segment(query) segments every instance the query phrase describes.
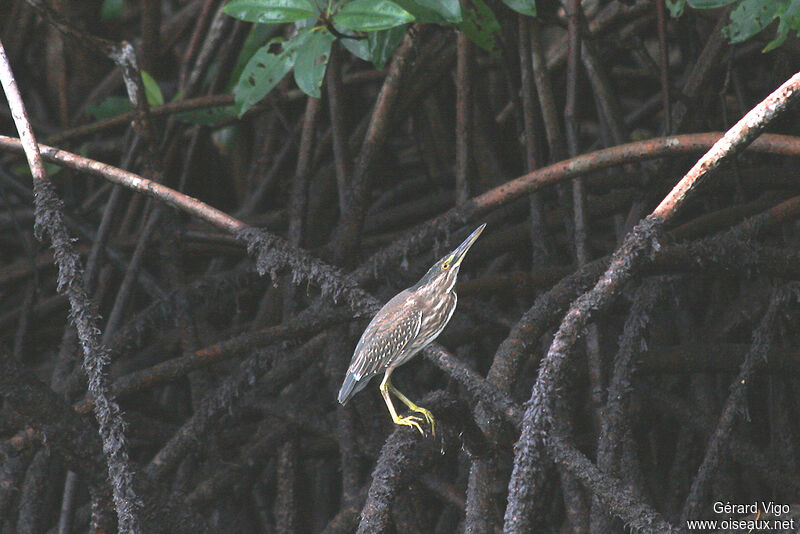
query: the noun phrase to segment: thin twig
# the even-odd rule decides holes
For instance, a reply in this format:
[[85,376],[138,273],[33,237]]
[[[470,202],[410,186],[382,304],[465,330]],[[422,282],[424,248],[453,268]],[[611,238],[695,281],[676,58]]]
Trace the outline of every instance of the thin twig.
[[98,421],[105,455],[121,532],[134,534],[139,531],[138,507],[139,500],[133,487],[133,476],[129,464],[123,420],[119,408],[109,390],[105,370],[108,360],[106,350],[101,344],[97,318],[92,305],[83,287],[81,263],[63,221],[63,208],[52,184],[48,180],[42,159],[2,43],[0,43],[0,78],[20,136],[34,181],[34,203],[36,211],[36,226],[39,239],[48,236],[54,250],[55,260],[59,268],[59,289],[69,296],[72,318],[84,351],[84,366],[89,377],[89,389],[95,400],[95,415]]

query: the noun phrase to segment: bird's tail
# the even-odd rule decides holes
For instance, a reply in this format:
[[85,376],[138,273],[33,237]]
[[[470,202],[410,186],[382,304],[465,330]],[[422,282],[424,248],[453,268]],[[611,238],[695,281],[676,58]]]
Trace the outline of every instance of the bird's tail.
[[345,405],[351,397],[361,389],[357,387],[359,380],[354,373],[348,373],[346,376],[338,395],[338,401],[343,405]]

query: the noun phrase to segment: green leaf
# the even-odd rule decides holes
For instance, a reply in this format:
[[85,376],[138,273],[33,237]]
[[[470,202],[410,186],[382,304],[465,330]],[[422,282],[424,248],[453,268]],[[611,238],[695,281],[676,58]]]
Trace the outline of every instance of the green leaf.
[[371,61],[371,56],[370,47],[367,39],[340,39],[339,42],[344,48],[360,59],[367,61]]
[[733,3],[738,0],[688,0],[689,6],[696,9],[713,9],[723,7]]
[[224,7],[224,12],[235,18],[249,22],[268,23],[282,23],[293,22],[311,17],[315,17],[317,13],[314,6],[310,0],[233,0]]
[[[461,22],[462,18],[462,12],[459,0],[409,0],[409,3],[416,4],[417,8],[427,9],[436,13],[445,21],[449,23],[454,23]],[[413,11],[407,10],[413,14]]]
[[303,29],[292,40],[284,42],[281,38],[275,38],[255,53],[245,67],[239,80],[234,89],[235,105],[237,112],[240,117],[251,107],[270,92],[294,66],[298,47],[302,46],[311,33],[310,29]]
[[354,0],[341,8],[331,19],[334,24],[351,30],[368,32],[388,29],[408,23],[413,21],[415,17],[395,3],[388,0]]
[[294,51],[284,44],[283,49],[276,53],[269,51],[276,44],[275,39],[255,53],[246,66],[234,90],[236,111],[240,117],[251,107],[269,93],[283,78],[293,66],[295,58]]
[[537,10],[535,0],[503,0],[504,4],[513,10],[521,14],[535,17],[537,14]]
[[730,17],[731,23],[723,30],[725,34],[732,43],[737,43],[742,42],[756,35],[772,22],[778,15],[785,5],[785,0],[776,1],[774,0],[744,0],[730,12]]
[[311,33],[302,45],[298,47],[294,70],[294,78],[299,88],[308,95],[317,98],[321,97],[321,88],[330,55],[330,51],[334,38],[326,29],[318,29]]
[[665,2],[666,6],[670,13],[671,17],[676,18],[681,16],[685,8],[687,0],[666,0]]
[[392,55],[404,35],[406,30],[406,26],[399,26],[391,29],[374,32],[367,33],[367,39],[353,40],[355,39],[343,39],[339,40],[340,44],[354,55],[362,60],[372,62],[378,70],[382,70]]
[[246,65],[256,51],[264,45],[273,35],[280,25],[268,24],[254,24],[245,39],[231,73],[229,82],[227,88],[230,91],[240,77]]
[[464,20],[456,26],[475,44],[493,54],[499,54],[499,49],[497,35],[500,29],[500,25],[494,14],[489,7],[485,4],[483,0],[469,0],[467,8],[464,13]]
[[777,30],[777,34],[775,39],[766,45],[762,52],[768,52],[780,46],[787,38],[790,30],[794,30],[796,34],[800,35],[800,3],[796,2],[791,2],[786,8],[779,13],[780,21]]
[[236,110],[234,106],[220,106],[210,108],[187,111],[176,114],[176,118],[183,122],[191,124],[209,126],[215,126],[235,119],[237,116]]
[[164,98],[162,93],[158,84],[150,74],[143,70],[142,69],[141,75],[145,91],[145,95],[148,103],[151,106],[160,106],[164,104]]
[[400,26],[383,31],[369,33],[367,37],[370,59],[378,70],[383,70],[383,69],[404,36],[406,31],[406,26]]
[[124,0],[103,0],[101,8],[101,18],[104,20],[108,20],[120,17],[124,11]]
[[[420,0],[391,0],[413,16],[416,22],[427,24],[432,24],[447,25],[450,21],[442,14],[438,11],[439,5],[434,8],[429,7],[426,5],[432,3],[439,4],[434,0],[430,1]],[[456,22],[460,21],[460,5],[459,8],[459,18]]]
[[92,115],[96,120],[100,120],[119,116],[128,112],[132,109],[130,102],[127,98],[118,96],[112,96],[105,99],[97,105],[88,104],[85,109],[86,113]]

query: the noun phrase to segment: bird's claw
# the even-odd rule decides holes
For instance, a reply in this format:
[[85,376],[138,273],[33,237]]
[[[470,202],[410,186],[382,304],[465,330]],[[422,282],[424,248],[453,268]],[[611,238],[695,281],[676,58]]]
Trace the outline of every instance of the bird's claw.
[[415,406],[412,410],[423,415],[423,417],[415,415],[411,415],[400,417],[398,417],[395,423],[401,425],[410,426],[417,429],[421,435],[425,436],[425,433],[420,425],[423,419],[429,424],[431,431],[431,435],[435,437],[435,421],[432,413],[427,409]]
[[412,410],[416,412],[421,413],[424,417],[426,421],[430,426],[431,430],[431,435],[435,437],[435,421],[432,413],[428,410],[424,408],[418,406]]
[[419,423],[422,421],[422,418],[414,415],[407,416],[399,417],[395,420],[395,424],[409,426],[417,429],[423,437],[425,435],[423,430]]

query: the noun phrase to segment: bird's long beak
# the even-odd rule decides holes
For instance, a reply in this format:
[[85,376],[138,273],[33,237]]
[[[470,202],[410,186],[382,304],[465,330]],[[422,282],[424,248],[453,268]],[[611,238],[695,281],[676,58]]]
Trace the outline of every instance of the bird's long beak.
[[481,234],[487,224],[484,223],[472,232],[453,252],[453,266],[458,266],[461,262],[470,248]]

